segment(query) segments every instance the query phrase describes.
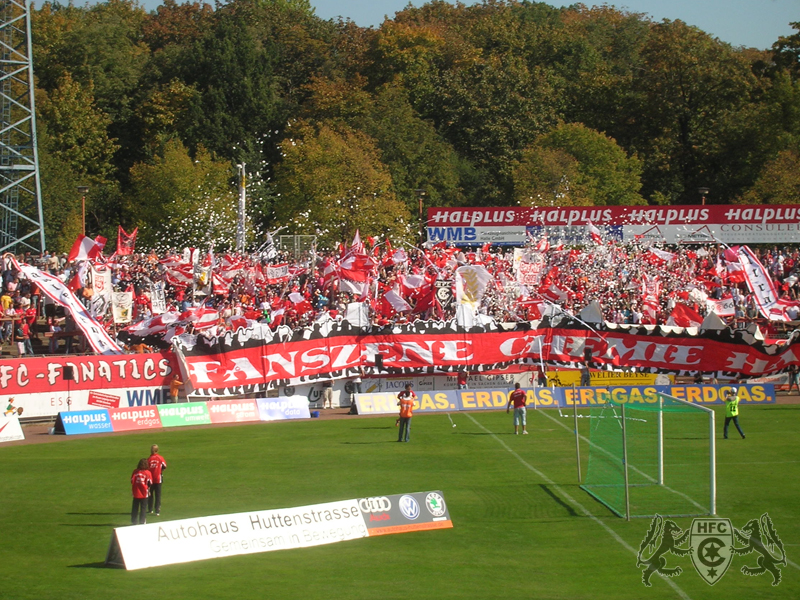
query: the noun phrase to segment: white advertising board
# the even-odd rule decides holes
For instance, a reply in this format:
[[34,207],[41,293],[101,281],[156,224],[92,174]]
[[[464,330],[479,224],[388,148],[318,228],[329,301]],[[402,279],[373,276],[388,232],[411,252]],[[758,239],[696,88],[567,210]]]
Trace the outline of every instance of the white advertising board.
[[24,440],[25,438],[17,415],[12,416],[0,416],[0,443],[13,441]]

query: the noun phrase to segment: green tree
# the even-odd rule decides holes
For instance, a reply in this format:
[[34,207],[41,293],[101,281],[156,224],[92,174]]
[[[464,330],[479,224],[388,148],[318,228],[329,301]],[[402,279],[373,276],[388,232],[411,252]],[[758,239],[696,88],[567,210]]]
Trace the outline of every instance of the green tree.
[[759,178],[751,189],[743,195],[741,202],[745,204],[800,204],[800,154],[793,150],[784,150],[779,153],[776,158],[766,164]]
[[57,86],[48,93],[40,90],[38,96],[38,118],[46,125],[46,135],[40,142],[47,146],[50,152],[65,162],[89,183],[100,183],[108,180],[114,172],[113,155],[119,146],[108,136],[108,129],[112,121],[110,117],[97,107],[93,94],[94,89],[92,85],[82,85],[73,79],[69,73],[65,73],[58,82]]
[[132,167],[130,175],[132,191],[125,208],[132,217],[131,225],[140,227],[139,247],[162,249],[188,246],[202,248],[228,249],[234,244],[236,228],[237,210],[236,196],[231,181],[233,174],[229,163],[216,160],[202,146],[193,157],[179,140],[172,140],[165,144],[162,154],[149,163],[138,163]]
[[613,205],[638,205],[646,203],[639,193],[641,186],[641,164],[636,157],[628,157],[623,149],[612,139],[579,123],[561,125],[539,139],[536,146],[526,151],[514,170],[516,200],[528,204]]
[[639,105],[631,113],[640,130],[631,147],[644,161],[645,196],[660,191],[673,202],[696,203],[699,198],[696,192],[698,187],[704,186],[715,189],[715,198],[722,202],[735,196],[737,192],[727,177],[729,170],[735,170],[750,158],[744,152],[738,155],[739,166],[722,160],[718,149],[724,146],[740,146],[736,131],[724,127],[741,121],[746,115],[737,114],[751,101],[757,84],[749,63],[742,54],[705,33],[680,21],[665,21],[653,26],[643,50],[643,71],[634,81],[634,90],[639,96]]
[[282,161],[276,166],[276,190],[278,197],[275,207],[278,223],[290,225],[295,233],[316,234],[322,247],[331,246],[343,240],[350,240],[357,229],[363,235],[404,237],[410,234],[409,214],[405,205],[394,195],[390,172],[380,160],[380,152],[373,139],[363,133],[340,124],[311,123],[300,121],[292,127],[287,138],[281,143]]

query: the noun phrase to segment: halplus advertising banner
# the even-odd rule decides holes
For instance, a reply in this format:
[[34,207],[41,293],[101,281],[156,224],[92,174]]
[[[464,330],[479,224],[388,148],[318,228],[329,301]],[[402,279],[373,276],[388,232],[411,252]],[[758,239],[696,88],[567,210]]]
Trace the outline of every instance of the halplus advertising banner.
[[144,406],[140,407],[118,408],[107,409],[112,422],[113,431],[117,432],[161,428],[162,426],[161,419],[158,410],[156,406]]
[[203,517],[115,528],[105,564],[121,566],[129,570],[271,551],[304,548],[373,536],[453,527],[442,491],[431,491],[347,500],[298,507]]
[[212,423],[228,423],[260,421],[259,409],[255,400],[249,399],[243,399],[241,400],[231,400],[211,401],[207,403],[210,418]]
[[[527,396],[527,406],[531,408],[571,408],[575,406],[585,408],[604,404],[611,400],[617,403],[646,404],[658,404],[658,395],[663,394],[701,405],[722,405],[727,391],[737,388],[741,404],[774,404],[776,400],[774,385],[766,384],[719,385],[666,385],[634,386],[606,385],[601,387],[523,388]],[[490,390],[462,390],[419,392],[414,404],[414,413],[429,413],[459,411],[501,410],[507,407],[511,388]],[[375,414],[395,414],[399,412],[397,395],[393,393],[356,394],[355,401],[360,415]]]
[[163,427],[175,427],[197,425],[211,424],[211,419],[206,402],[188,402],[178,404],[158,405],[159,416]]
[[113,426],[108,410],[104,409],[102,410],[74,411],[75,412],[62,412],[58,414],[54,428],[55,433],[62,433],[68,435],[72,435],[102,433],[113,432]]
[[[18,406],[24,407],[24,417],[41,417],[56,416],[60,411],[106,409],[156,404],[166,400],[171,376],[178,368],[175,356],[170,353],[154,353],[150,354],[131,354],[115,356],[64,356],[34,357],[21,360],[0,360],[0,394],[14,397]],[[71,370],[72,379],[67,379],[64,374]]]
[[800,207],[788,205],[757,206],[703,205],[661,207],[639,206],[454,208],[428,208],[427,234],[429,242],[436,243],[443,241],[457,245],[481,245],[487,243],[503,245],[521,245],[527,242],[529,234],[537,238],[546,235],[554,243],[582,244],[591,242],[588,225],[596,226],[607,240],[630,242],[671,243],[725,243],[730,244],[795,243],[800,237]]
[[261,421],[289,420],[296,419],[310,419],[309,403],[307,398],[303,396],[284,396],[276,398],[261,398],[257,399],[258,409]]

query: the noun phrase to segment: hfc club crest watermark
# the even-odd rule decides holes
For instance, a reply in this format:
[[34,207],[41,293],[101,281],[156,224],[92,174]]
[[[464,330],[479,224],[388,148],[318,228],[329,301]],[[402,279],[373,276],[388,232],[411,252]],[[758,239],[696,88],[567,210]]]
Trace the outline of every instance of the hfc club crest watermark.
[[692,520],[689,539],[692,562],[700,575],[708,584],[712,586],[720,580],[727,570],[731,563],[733,555],[733,527],[729,519],[700,518]]
[[781,580],[781,566],[786,566],[787,562],[783,545],[768,514],[764,513],[760,518],[750,520],[740,529],[734,528],[729,519],[717,518],[696,518],[685,532],[672,520],[656,515],[653,519],[639,549],[636,566],[643,567],[642,580],[645,586],[650,587],[652,575],[656,573],[667,577],[676,577],[683,572],[682,566],[668,566],[669,555],[681,557],[690,556],[693,564],[704,581],[713,586],[722,578],[730,566],[734,556],[747,556],[756,552],[755,565],[745,564],[740,569],[744,575],[756,576],[768,573],[772,575],[772,585],[777,586]]

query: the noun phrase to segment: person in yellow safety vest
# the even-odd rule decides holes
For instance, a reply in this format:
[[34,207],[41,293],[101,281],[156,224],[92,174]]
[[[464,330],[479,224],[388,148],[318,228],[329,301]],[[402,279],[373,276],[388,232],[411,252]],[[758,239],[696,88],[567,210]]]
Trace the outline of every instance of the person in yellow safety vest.
[[739,400],[737,388],[733,388],[727,392],[724,399],[725,403],[725,417],[723,434],[725,439],[728,439],[728,430],[729,424],[732,420],[743,440],[746,437],[740,426],[738,418],[738,408]]
[[398,400],[397,404],[400,406],[399,421],[399,428],[398,442],[408,442],[410,433],[410,424],[413,413],[413,405],[417,397],[412,388],[412,384],[407,383],[404,390],[397,395]]

